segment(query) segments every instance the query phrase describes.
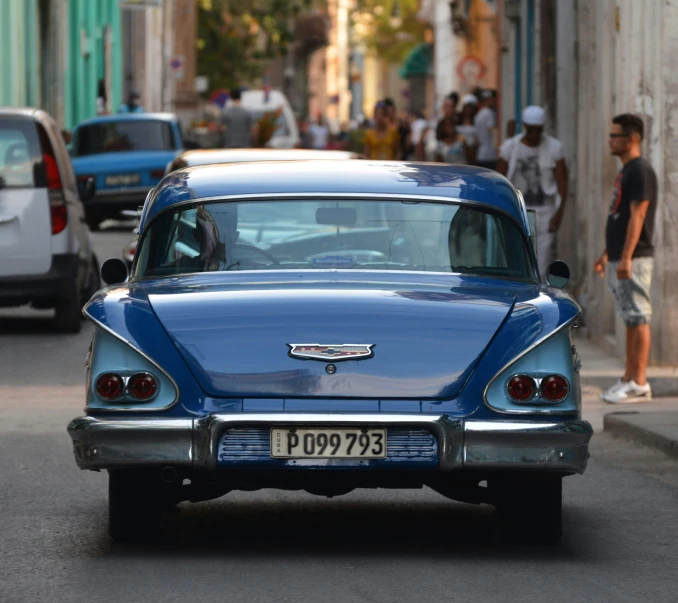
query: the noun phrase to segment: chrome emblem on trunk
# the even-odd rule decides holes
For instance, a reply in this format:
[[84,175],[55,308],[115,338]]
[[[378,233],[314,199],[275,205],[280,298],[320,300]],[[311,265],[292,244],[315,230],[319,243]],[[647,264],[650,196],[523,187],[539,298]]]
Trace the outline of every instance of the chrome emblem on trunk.
[[294,358],[318,360],[323,361],[330,361],[334,362],[344,360],[369,358],[373,356],[372,348],[375,344],[339,344],[335,345],[315,344],[287,344],[290,348],[289,355]]

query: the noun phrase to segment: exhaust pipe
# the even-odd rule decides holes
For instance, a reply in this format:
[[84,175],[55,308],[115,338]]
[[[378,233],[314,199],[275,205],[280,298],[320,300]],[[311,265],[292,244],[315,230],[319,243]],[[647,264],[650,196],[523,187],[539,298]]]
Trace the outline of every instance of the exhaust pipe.
[[178,474],[175,468],[169,466],[162,469],[160,473],[161,480],[166,483],[172,483],[176,481],[178,477]]

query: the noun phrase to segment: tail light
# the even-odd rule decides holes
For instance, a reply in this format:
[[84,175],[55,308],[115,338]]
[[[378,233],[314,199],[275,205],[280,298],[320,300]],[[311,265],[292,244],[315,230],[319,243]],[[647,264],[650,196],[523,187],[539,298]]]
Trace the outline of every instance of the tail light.
[[113,373],[105,373],[98,377],[96,384],[96,393],[102,398],[108,400],[114,400],[122,395],[124,388],[124,383],[122,378],[120,375]]
[[567,380],[562,375],[552,375],[543,379],[541,383],[541,396],[542,398],[551,402],[559,402],[565,399],[569,392],[569,388]]
[[159,179],[163,178],[165,174],[165,170],[163,169],[154,169],[156,170],[151,170],[150,174],[151,178],[155,178]]
[[148,373],[137,373],[131,377],[128,383],[128,393],[133,397],[140,400],[147,400],[153,397],[157,390],[157,383],[154,377]]
[[55,153],[52,145],[43,127],[38,125],[39,136],[43,153],[43,159],[50,206],[51,230],[53,235],[59,234],[66,228],[68,217],[61,178]]
[[531,400],[535,395],[537,388],[534,379],[526,375],[516,375],[509,380],[507,388],[509,396],[514,400],[518,402],[525,402]]

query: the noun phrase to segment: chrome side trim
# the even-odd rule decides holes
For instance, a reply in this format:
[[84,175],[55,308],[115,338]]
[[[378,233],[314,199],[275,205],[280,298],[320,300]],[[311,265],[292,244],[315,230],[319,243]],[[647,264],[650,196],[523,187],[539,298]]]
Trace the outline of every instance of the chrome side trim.
[[554,408],[510,410],[500,409],[493,406],[488,402],[487,394],[492,384],[507,370],[514,364],[537,347],[546,341],[572,325],[581,315],[581,310],[576,315],[551,332],[529,346],[503,366],[488,382],[483,391],[483,402],[486,407],[497,413],[505,415],[569,415],[578,416],[579,410],[565,411]]
[[116,418],[82,417],[74,419],[67,428],[73,441],[76,463],[83,469],[104,469],[140,466],[181,466],[198,470],[216,470],[219,441],[226,430],[235,427],[314,426],[415,427],[428,429],[437,439],[439,451],[439,471],[477,470],[550,471],[561,473],[584,473],[588,457],[588,444],[593,433],[592,427],[587,421],[575,420],[557,422],[466,420],[445,415],[360,414],[264,413],[210,415],[201,419],[147,418]]
[[[139,408],[115,407],[97,408],[96,412],[123,412],[127,413],[144,412],[159,412],[167,410],[177,404],[179,397],[179,388],[177,384],[170,374],[161,367],[158,363],[128,340],[120,335],[104,324],[91,316],[88,312],[90,301],[82,310],[83,315],[95,325],[95,327],[104,331],[125,344],[148,361],[154,366],[169,380],[173,387],[175,393],[174,398],[171,403],[163,407],[151,408],[143,406]],[[89,397],[92,384],[90,380],[87,393]],[[93,348],[93,354],[96,354],[96,348]],[[145,404],[145,401],[138,404]]]

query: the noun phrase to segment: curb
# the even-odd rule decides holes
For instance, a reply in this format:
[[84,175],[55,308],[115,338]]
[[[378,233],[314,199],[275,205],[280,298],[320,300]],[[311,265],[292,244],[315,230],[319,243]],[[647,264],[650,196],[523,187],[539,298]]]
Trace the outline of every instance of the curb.
[[604,416],[603,421],[604,431],[616,437],[626,438],[664,453],[678,460],[678,439],[662,432],[662,428],[671,423],[666,420],[662,421],[662,417],[666,417],[667,413],[651,413],[645,414],[631,411],[627,412],[609,413]]

